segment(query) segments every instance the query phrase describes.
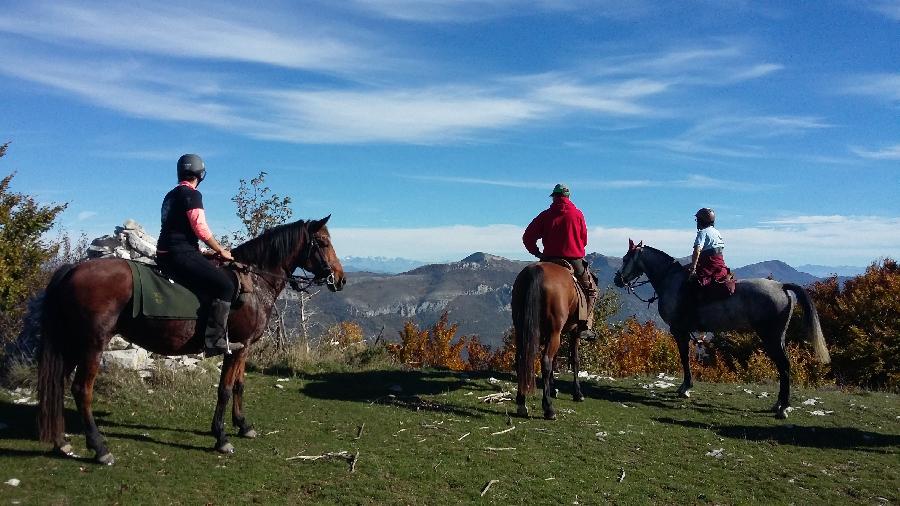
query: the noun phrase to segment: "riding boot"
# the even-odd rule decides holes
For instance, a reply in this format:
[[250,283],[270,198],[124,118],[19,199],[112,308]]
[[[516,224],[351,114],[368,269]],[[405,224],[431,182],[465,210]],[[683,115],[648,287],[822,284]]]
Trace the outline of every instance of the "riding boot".
[[227,322],[231,306],[230,302],[213,298],[211,302],[205,334],[205,356],[208,357],[219,355],[243,348],[243,344],[239,343],[229,343],[227,339]]
[[593,331],[594,317],[594,307],[598,294],[595,275],[590,271],[587,262],[583,262],[584,270],[579,278],[579,284],[581,285],[586,297],[586,301],[588,317],[586,321],[579,323],[579,339],[586,341],[593,341],[597,339],[597,334]]

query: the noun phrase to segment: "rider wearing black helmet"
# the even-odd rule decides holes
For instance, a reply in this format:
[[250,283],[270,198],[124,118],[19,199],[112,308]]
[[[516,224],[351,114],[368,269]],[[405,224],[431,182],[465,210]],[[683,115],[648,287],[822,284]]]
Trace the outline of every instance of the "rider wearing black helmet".
[[206,171],[204,161],[197,154],[185,154],[179,158],[177,165],[178,185],[165,196],[161,210],[161,230],[157,246],[157,264],[166,274],[193,291],[199,296],[210,300],[210,304],[205,333],[205,355],[211,356],[242,348],[241,343],[227,343],[227,321],[235,288],[230,276],[224,271],[216,267],[200,253],[198,240],[202,240],[212,250],[226,260],[233,260],[230,252],[222,247],[212,234],[206,222],[202,196],[196,187],[205,179]]
[[725,242],[721,234],[714,226],[716,217],[713,209],[704,207],[695,212],[697,233],[695,239],[691,263],[688,269],[689,276],[682,295],[674,325],[689,330],[694,330],[696,316],[696,307],[700,303],[703,291],[715,283],[725,283],[731,273],[725,263],[723,254]]

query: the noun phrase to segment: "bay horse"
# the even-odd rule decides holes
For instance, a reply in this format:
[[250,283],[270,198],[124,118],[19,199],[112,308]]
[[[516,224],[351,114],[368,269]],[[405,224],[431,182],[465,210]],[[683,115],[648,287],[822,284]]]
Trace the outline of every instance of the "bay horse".
[[[101,354],[113,335],[119,333],[127,340],[152,352],[168,356],[200,353],[204,347],[204,339],[197,320],[173,320],[132,317],[133,283],[131,269],[125,260],[109,258],[92,260],[62,267],[55,272],[47,288],[43,304],[42,339],[38,371],[39,412],[38,423],[40,441],[53,444],[54,451],[72,457],[72,447],[65,439],[63,395],[66,381],[75,371],[71,389],[77,409],[82,418],[87,447],[95,452],[95,462],[110,465],[115,461],[99,431],[92,413],[93,389],[100,365]],[[232,453],[235,449],[226,436],[223,418],[228,402],[232,401],[232,421],[241,437],[256,438],[256,433],[242,411],[246,359],[251,345],[263,335],[276,299],[288,282],[296,283],[298,278],[291,274],[299,267],[313,274],[310,283],[325,284],[331,292],[341,290],[345,283],[343,268],[334,250],[326,224],[331,215],[320,220],[299,221],[275,227],[232,250],[233,257],[250,268],[255,289],[239,308],[232,311],[228,323],[230,341],[243,343],[244,347],[224,357],[211,431],[216,440],[215,449],[222,453]]]
[[571,365],[574,375],[573,401],[579,402],[584,400],[580,387],[578,375],[579,369],[577,321],[578,315],[578,297],[572,272],[554,262],[538,262],[526,266],[517,276],[512,291],[511,306],[515,335],[518,389],[516,399],[518,416],[527,417],[526,395],[535,392],[535,361],[540,345],[544,346],[540,361],[543,383],[542,405],[545,418],[551,420],[557,418],[551,399],[556,397],[557,391],[554,385],[553,371],[554,361],[561,344],[561,333],[568,332]]
[[622,260],[622,269],[615,274],[614,283],[620,287],[631,287],[636,279],[645,274],[658,295],[658,308],[660,316],[668,324],[677,344],[684,375],[677,395],[688,398],[693,384],[690,370],[688,349],[691,332],[753,331],[761,338],[763,349],[774,363],[778,371],[780,383],[778,399],[772,409],[781,420],[787,417],[787,409],[790,405],[790,364],[785,348],[785,336],[796,299],[803,309],[807,339],[812,341],[817,360],[827,364],[830,360],[814,304],[803,286],[760,278],[738,280],[734,294],[724,299],[701,304],[697,307],[696,316],[690,328],[678,328],[676,314],[688,275],[683,265],[664,252],[629,240],[629,248]]

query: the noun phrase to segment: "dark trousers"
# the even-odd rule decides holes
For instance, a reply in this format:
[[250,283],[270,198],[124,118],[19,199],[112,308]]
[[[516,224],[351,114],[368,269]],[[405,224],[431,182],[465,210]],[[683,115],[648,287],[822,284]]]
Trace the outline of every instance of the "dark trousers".
[[229,274],[214,265],[198,251],[190,251],[186,252],[175,252],[157,253],[157,263],[161,270],[177,282],[185,286],[196,294],[202,299],[219,299],[230,303],[234,296],[235,286]]

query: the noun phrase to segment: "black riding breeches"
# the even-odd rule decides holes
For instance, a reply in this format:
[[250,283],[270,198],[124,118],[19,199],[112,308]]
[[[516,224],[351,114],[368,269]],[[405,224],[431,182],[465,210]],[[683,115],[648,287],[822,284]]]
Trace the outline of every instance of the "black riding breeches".
[[229,274],[214,265],[198,251],[176,252],[158,253],[157,258],[157,264],[166,275],[171,277],[177,282],[184,285],[200,297],[223,300],[229,302],[233,300],[235,290],[235,286]]

